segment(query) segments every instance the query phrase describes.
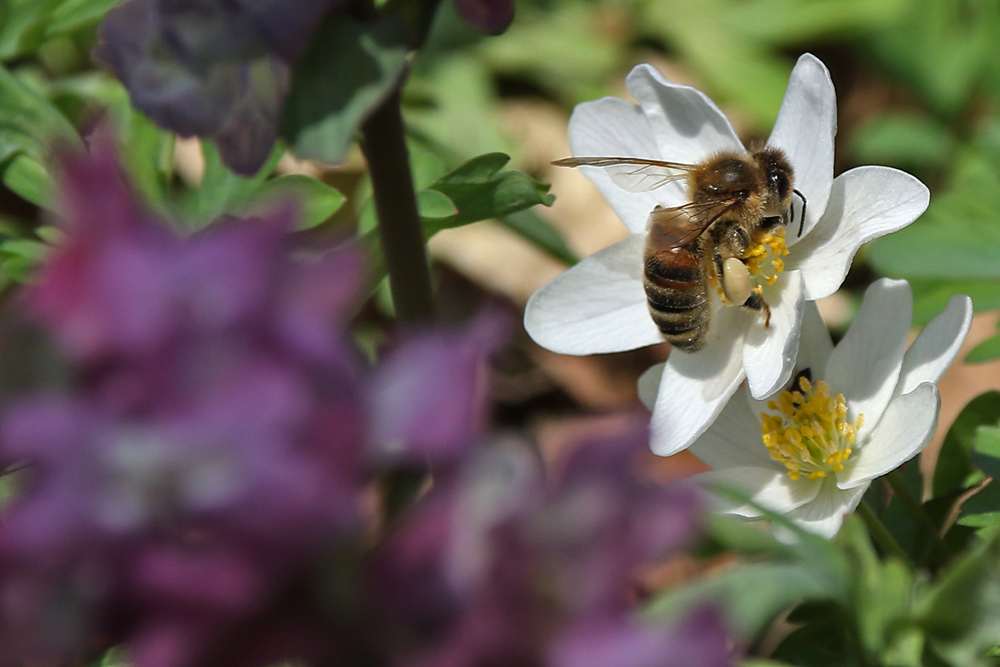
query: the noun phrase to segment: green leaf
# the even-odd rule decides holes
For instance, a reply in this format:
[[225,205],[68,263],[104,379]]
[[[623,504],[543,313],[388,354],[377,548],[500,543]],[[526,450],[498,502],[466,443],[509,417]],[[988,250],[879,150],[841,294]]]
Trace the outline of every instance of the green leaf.
[[6,11],[0,24],[0,61],[6,61],[15,56],[35,50],[42,42],[49,24],[52,19],[52,11],[65,0],[7,0],[3,5]]
[[852,134],[850,145],[856,162],[868,164],[885,164],[916,169],[940,167],[953,151],[955,140],[945,126],[925,114],[884,112],[871,120]]
[[2,181],[10,190],[24,199],[44,209],[51,209],[55,203],[50,175],[47,168],[36,159],[22,153],[17,155],[2,169]]
[[959,280],[1000,280],[1000,225],[995,225],[996,211],[1000,209],[1000,189],[994,186],[1000,178],[1000,156],[991,155],[986,148],[965,151],[956,165],[951,187],[943,194],[932,199],[926,214],[909,226],[874,241],[869,248],[868,259],[885,276],[910,279]]
[[783,611],[807,599],[824,598],[828,592],[823,582],[808,568],[800,565],[784,563],[747,565],[655,598],[648,606],[644,615],[652,619],[671,619],[703,601],[714,602],[726,609],[728,618],[735,631],[742,637],[756,637]]
[[992,426],[981,426],[976,429],[973,447],[971,454],[973,463],[976,467],[994,480],[1000,479],[1000,427]]
[[29,280],[35,268],[50,252],[51,248],[42,242],[30,239],[12,239],[0,242],[0,264],[3,274],[15,282],[23,283]]
[[914,295],[914,305],[913,320],[915,324],[925,324],[941,313],[951,298],[956,295],[963,294],[971,298],[976,312],[985,312],[1000,309],[1000,285],[997,280],[925,280],[909,279]]
[[312,47],[295,69],[291,91],[286,102],[282,122],[284,135],[295,155],[335,163],[342,160],[357,129],[371,113],[397,86],[404,71],[407,51],[404,26],[396,16],[370,25],[363,25],[337,12],[322,24],[312,41]]
[[312,177],[301,174],[286,174],[267,181],[255,192],[250,196],[247,202],[240,210],[241,215],[259,214],[274,210],[284,201],[292,201],[300,207],[298,229],[303,230],[315,227],[326,221],[343,205],[345,198],[338,190]]
[[100,19],[121,0],[65,0],[52,14],[51,23],[48,30],[48,35],[53,35],[74,30],[89,23],[95,22]]
[[944,573],[923,601],[922,625],[937,652],[957,665],[986,664],[979,660],[986,648],[995,644],[1000,634],[1000,550],[997,545],[997,540],[993,539],[967,555]]
[[0,162],[7,160],[16,152],[23,151],[38,159],[45,159],[48,155],[50,146],[61,144],[76,146],[80,144],[76,130],[56,108],[4,68],[0,66]]
[[939,454],[933,478],[933,497],[945,496],[954,490],[966,488],[982,477],[975,468],[970,454],[977,428],[982,425],[995,426],[1000,424],[1000,392],[990,391],[974,398],[960,413],[948,431]]
[[979,529],[994,526],[1000,526],[1000,485],[994,482],[983,487],[962,503],[957,523],[962,526]]
[[774,651],[773,657],[800,667],[861,667],[850,651],[851,639],[836,610],[828,607],[824,614],[789,633]]
[[531,210],[524,210],[500,218],[499,222],[553,257],[569,265],[573,265],[579,261],[579,257],[567,245],[561,233],[545,219]]
[[436,190],[428,189],[416,192],[417,202],[420,216],[425,219],[446,218],[457,214],[458,210],[453,201],[446,195]]
[[991,361],[1000,358],[1000,335],[996,335],[983,341],[967,354],[964,359],[964,363],[981,363]]
[[205,163],[204,173],[199,187],[187,194],[182,203],[182,216],[187,224],[192,225],[197,229],[211,222],[224,213],[237,214],[245,208],[250,197],[262,187],[268,177],[272,173],[284,151],[283,147],[277,145],[268,160],[254,176],[246,177],[236,174],[223,163],[217,149],[208,141],[201,141],[200,144]]
[[441,177],[429,187],[447,196],[457,208],[457,214],[439,221],[430,221],[425,227],[425,235],[444,229],[482,220],[506,216],[539,204],[547,206],[554,202],[554,196],[548,193],[548,186],[537,182],[520,172],[512,170],[501,170],[509,161],[509,156],[501,153],[488,153],[472,159]]

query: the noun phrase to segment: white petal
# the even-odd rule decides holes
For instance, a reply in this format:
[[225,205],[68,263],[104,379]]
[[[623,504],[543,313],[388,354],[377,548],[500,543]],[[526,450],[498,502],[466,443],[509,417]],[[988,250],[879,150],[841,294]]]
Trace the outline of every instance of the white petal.
[[637,382],[637,391],[639,399],[646,408],[652,411],[655,404],[656,398],[664,370],[665,363],[659,363],[654,365],[641,374]]
[[840,175],[834,181],[830,199],[824,214],[813,230],[794,246],[786,261],[786,270],[802,270],[807,300],[815,300],[833,293],[839,288],[857,251],[862,244],[906,226],[923,213],[929,203],[929,191],[919,180],[907,173],[886,167],[868,166],[856,168]]
[[[861,501],[867,485],[848,490],[841,490],[831,483],[826,483],[811,502],[788,513],[787,517],[797,525],[806,530],[829,539],[833,538],[839,531],[845,517],[853,512]],[[787,541],[782,534],[781,526],[774,525],[773,529],[776,536],[783,541]]]
[[541,346],[557,353],[579,355],[625,351],[665,341],[649,315],[641,278],[644,235],[633,235],[586,258],[543,286],[530,298],[525,310],[524,326],[531,338]]
[[859,312],[847,333],[830,355],[825,373],[822,378],[829,383],[831,392],[841,392],[846,398],[852,419],[863,413],[865,423],[861,432],[867,431],[878,422],[893,394],[899,375],[912,315],[912,294],[908,282],[882,279],[872,284],[866,292]]
[[[712,508],[716,511],[751,518],[762,516],[762,508],[776,513],[785,514],[811,502],[821,490],[823,480],[791,480],[785,471],[772,468],[740,467],[714,470],[691,477],[693,482],[715,491],[712,495]],[[732,489],[748,497],[751,502],[745,503],[724,493],[724,489]]]
[[795,367],[796,371],[809,369],[813,378],[824,379],[828,360],[833,350],[833,344],[829,333],[815,302],[809,301],[804,304],[801,331],[797,359]]
[[761,437],[761,421],[755,405],[745,387],[741,387],[727,403],[717,418],[705,432],[691,446],[690,451],[700,460],[714,470],[718,470],[736,467],[771,468],[784,473],[784,468],[770,457]]
[[744,377],[742,366],[742,349],[745,336],[747,314],[736,308],[723,308],[715,312],[705,346],[696,353],[685,353],[676,349],[671,352],[664,369],[652,416],[651,427],[651,447],[654,453],[663,456],[671,455],[686,448],[706,430],[719,413]]
[[896,395],[910,392],[920,384],[926,382],[937,383],[951,365],[968,333],[973,313],[972,302],[968,296],[957,295],[952,297],[946,309],[936,317],[924,328],[904,355],[899,381],[896,388]]
[[879,422],[867,437],[857,453],[847,463],[844,470],[838,473],[838,487],[846,489],[865,484],[895,469],[922,451],[932,438],[936,428],[940,403],[937,387],[930,383],[925,383],[908,393],[893,399]]
[[771,309],[770,325],[765,328],[763,318],[759,317],[750,326],[743,354],[743,364],[751,394],[756,398],[763,398],[772,394],[789,381],[795,363],[799,342],[804,299],[801,276],[797,271],[783,274],[780,288],[765,292],[769,300],[778,297],[770,303]]
[[[803,54],[792,72],[787,90],[767,145],[783,149],[789,159],[794,173],[794,186],[804,194],[807,200],[804,235],[814,226],[826,208],[833,180],[834,136],[836,132],[836,99],[834,87],[827,68],[812,54]],[[789,244],[793,245],[796,237],[789,233]],[[796,211],[801,203],[796,201]]]
[[743,146],[725,115],[705,94],[694,88],[669,81],[651,65],[643,64],[632,69],[626,80],[628,91],[640,104],[654,134],[659,150],[664,160],[687,163],[698,163],[721,151],[744,151]]
[[[573,154],[577,156],[662,158],[658,153],[652,131],[640,107],[620,99],[609,97],[577,105],[570,119],[568,131]],[[580,169],[594,183],[628,229],[633,233],[644,232],[648,215],[656,205],[677,206],[687,200],[685,188],[676,183],[658,190],[640,193],[628,192],[612,182],[607,172],[600,168],[585,167]]]
[[[792,372],[793,376],[785,386],[790,386],[794,380],[794,375],[803,371],[808,370],[812,379],[823,379],[828,359],[833,349],[833,344],[825,324],[815,303],[807,301],[803,306],[803,316],[797,357]],[[772,412],[766,405],[771,396],[760,400],[751,398],[752,410],[756,413],[768,413]]]

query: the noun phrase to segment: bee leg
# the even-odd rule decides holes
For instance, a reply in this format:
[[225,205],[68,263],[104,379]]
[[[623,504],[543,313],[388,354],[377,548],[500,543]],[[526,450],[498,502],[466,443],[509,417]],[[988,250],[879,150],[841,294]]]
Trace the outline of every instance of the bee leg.
[[749,297],[743,305],[748,308],[755,310],[762,311],[765,313],[765,328],[769,328],[769,324],[771,317],[771,311],[769,306],[763,297],[761,289],[759,286],[753,289]]
[[763,219],[760,224],[760,229],[766,231],[771,229],[776,226],[780,224],[785,224],[785,219],[781,216],[771,216]]

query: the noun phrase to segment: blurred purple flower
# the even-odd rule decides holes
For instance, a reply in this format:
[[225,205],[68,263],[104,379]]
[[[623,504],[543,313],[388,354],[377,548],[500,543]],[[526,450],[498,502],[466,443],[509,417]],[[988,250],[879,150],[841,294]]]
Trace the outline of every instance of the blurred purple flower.
[[634,458],[648,442],[645,427],[580,444],[555,484],[546,492],[537,458],[525,446],[507,441],[488,442],[465,466],[462,475],[439,483],[381,550],[369,575],[374,602],[381,615],[370,621],[380,649],[392,653],[391,663],[408,667],[461,667],[469,665],[552,665],[558,667],[588,667],[592,665],[722,667],[731,658],[723,621],[715,611],[695,613],[687,622],[672,626],[641,625],[633,616],[629,601],[632,578],[638,565],[676,554],[698,534],[699,503],[694,488],[678,485],[666,487],[639,484],[630,473]]
[[326,13],[345,3],[341,0],[295,0],[292,6],[279,0],[129,0],[109,12],[100,27],[94,58],[113,72],[127,88],[134,105],[163,126],[185,136],[194,135],[214,139],[224,161],[237,173],[253,174],[264,164],[277,138],[279,118],[290,83],[290,69],[306,47],[315,28]]
[[505,31],[513,21],[514,13],[514,0],[455,0],[456,7],[460,16],[471,26],[481,32],[492,35],[496,35]]
[[481,368],[491,352],[499,347],[507,332],[503,317],[498,312],[486,311],[468,326],[456,331],[442,331],[435,335],[422,335],[405,340],[384,357],[373,378],[371,404],[374,410],[371,421],[373,430],[372,441],[381,448],[377,455],[391,463],[428,461],[448,465],[462,462],[469,446],[483,427],[485,386],[477,386],[477,378],[482,377]]

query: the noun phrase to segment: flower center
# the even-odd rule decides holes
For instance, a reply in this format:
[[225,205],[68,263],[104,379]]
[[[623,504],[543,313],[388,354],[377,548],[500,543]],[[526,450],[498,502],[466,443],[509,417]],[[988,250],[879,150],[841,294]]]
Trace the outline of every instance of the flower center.
[[782,391],[777,400],[768,401],[768,408],[778,414],[762,413],[762,439],[772,458],[785,466],[791,479],[796,480],[804,476],[808,479],[817,479],[844,468],[844,462],[851,456],[857,433],[863,423],[863,415],[859,415],[854,424],[848,423],[846,401],[842,393],[830,397],[828,384],[820,380],[814,384],[804,377],[798,377],[799,390]]

